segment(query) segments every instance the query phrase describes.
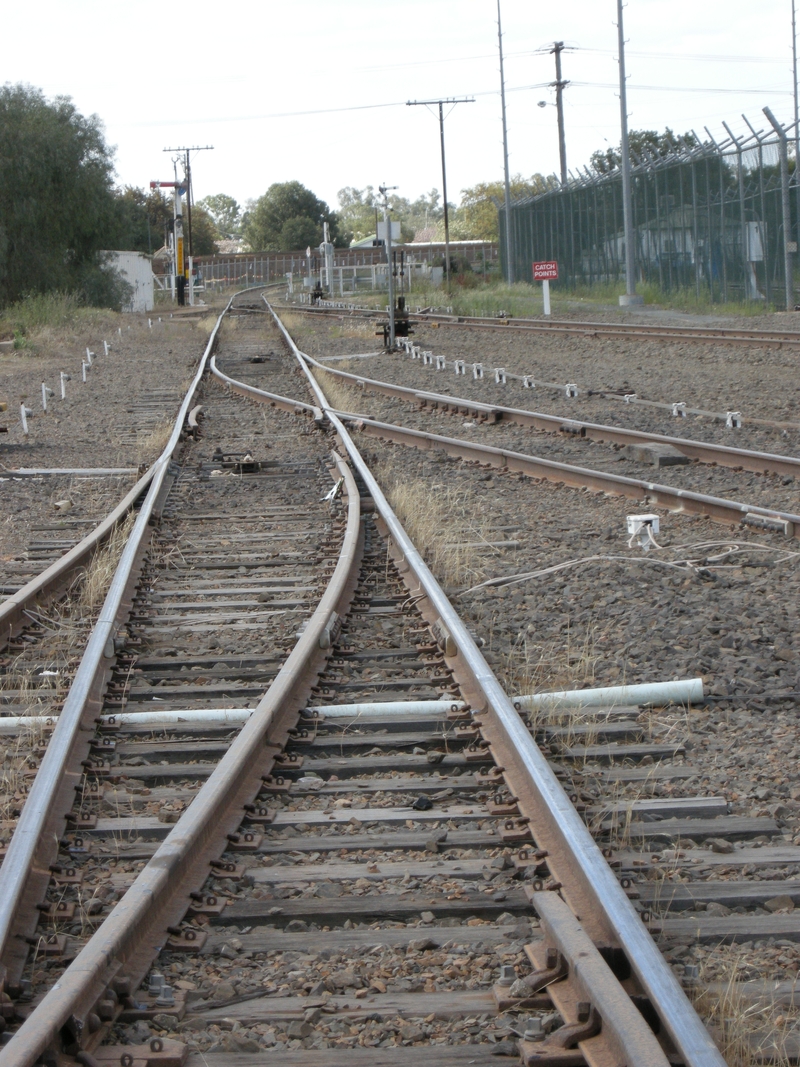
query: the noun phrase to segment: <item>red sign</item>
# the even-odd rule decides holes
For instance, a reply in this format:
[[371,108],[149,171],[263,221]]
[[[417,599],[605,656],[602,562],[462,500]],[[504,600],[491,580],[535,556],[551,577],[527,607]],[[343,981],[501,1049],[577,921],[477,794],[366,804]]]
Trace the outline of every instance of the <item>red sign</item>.
[[533,263],[533,281],[554,280],[558,280],[558,265],[556,261],[542,261]]

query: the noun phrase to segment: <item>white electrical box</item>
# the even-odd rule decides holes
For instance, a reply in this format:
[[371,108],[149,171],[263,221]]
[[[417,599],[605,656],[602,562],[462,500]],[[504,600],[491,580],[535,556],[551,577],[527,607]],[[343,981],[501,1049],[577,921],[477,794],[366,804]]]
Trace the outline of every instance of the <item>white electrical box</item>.
[[643,527],[649,526],[653,534],[658,534],[660,525],[659,515],[654,514],[643,514],[639,515],[630,515],[626,516],[627,528],[628,535],[632,537],[638,534]]

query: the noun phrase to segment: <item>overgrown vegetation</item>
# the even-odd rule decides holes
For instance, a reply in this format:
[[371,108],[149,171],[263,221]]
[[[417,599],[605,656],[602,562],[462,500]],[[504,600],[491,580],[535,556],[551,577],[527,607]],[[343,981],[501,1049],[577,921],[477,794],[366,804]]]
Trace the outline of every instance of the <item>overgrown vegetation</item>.
[[108,313],[96,307],[89,307],[78,294],[54,291],[46,293],[33,293],[6,307],[0,314],[0,339],[14,339],[14,348],[28,348],[44,335],[97,325]]
[[58,97],[50,103],[38,89],[21,85],[0,87],[0,307],[20,300],[26,293],[73,292],[88,303],[116,299],[115,277],[105,266],[101,250],[109,247],[109,235],[114,232],[115,206],[112,152],[105,142],[99,117],[81,115],[67,97]]

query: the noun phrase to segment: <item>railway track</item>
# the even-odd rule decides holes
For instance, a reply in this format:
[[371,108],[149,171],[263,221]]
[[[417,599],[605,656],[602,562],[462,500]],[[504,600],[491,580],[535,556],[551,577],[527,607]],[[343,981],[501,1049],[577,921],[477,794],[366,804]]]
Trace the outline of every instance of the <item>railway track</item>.
[[[442,326],[489,330],[510,330],[542,334],[575,336],[593,339],[644,339],[754,345],[776,348],[797,346],[800,342],[800,333],[790,330],[751,330],[723,327],[669,326],[660,324],[587,322],[567,320],[515,317],[499,314],[494,317],[466,316],[440,313],[436,311],[423,311],[409,314],[409,321],[415,323],[432,323]],[[346,314],[371,318],[384,317],[384,311],[333,302],[328,306],[291,305],[292,309],[308,315],[325,316]]]
[[[680,466],[672,470],[672,486],[635,477],[641,464],[674,465],[695,460],[701,463],[782,476],[791,484],[800,470],[800,459],[780,455],[582,421],[445,394],[434,393],[339,370],[307,356],[303,358],[325,375],[366,392],[410,402],[427,414],[443,413],[470,420],[463,425],[470,428],[511,424],[558,435],[562,443],[548,449],[549,455],[533,455],[480,440],[455,439],[428,432],[429,418],[417,426],[399,425],[363,416],[347,416],[363,433],[417,448],[439,449],[464,460],[514,470],[559,483],[627,496],[632,499],[681,511],[709,515],[725,523],[744,523],[761,529],[774,529],[792,538],[800,525],[796,513],[764,506],[763,501],[748,503],[703,492],[692,475],[675,485],[675,476],[681,473]],[[624,450],[614,461],[630,456],[627,475],[617,474],[603,458],[599,468],[586,468],[583,455],[568,443],[575,439],[608,442]],[[744,484],[726,486],[727,491],[751,492],[749,481]],[[767,482],[763,493],[774,497],[775,487]],[[353,404],[364,407],[360,395]],[[791,490],[786,499],[794,500]]]
[[[311,400],[266,318],[245,295],[234,302],[211,369],[228,391],[198,375],[205,417],[196,439],[177,440],[196,397],[187,400],[136,523],[151,539],[125,548],[121,566],[134,565],[92,639],[98,656],[91,683],[70,692],[34,783],[36,789],[78,696],[77,723],[100,720],[93,738],[65,756],[68,777],[28,843],[37,868],[10,892],[38,798],[29,794],[0,875],[6,1035],[0,1064],[32,1064],[56,1050],[92,1063],[292,1063],[496,1063],[500,1053],[531,1063],[721,1064],[721,1059],[651,937],[674,919],[653,916],[659,885],[638,883],[637,872],[650,864],[648,817],[675,819],[660,835],[733,840],[745,832],[718,797],[642,798],[636,805],[593,797],[596,845],[563,787],[579,805],[587,749],[617,750],[603,783],[641,778],[640,760],[662,760],[666,778],[684,776],[680,744],[653,745],[635,704],[584,710],[580,724],[555,705],[550,716],[521,718],[390,508],[348,433],[316,385]],[[616,829],[634,810],[640,817],[623,850]],[[350,461],[333,455],[323,409]],[[688,888],[665,908],[674,911],[699,898]],[[534,741],[558,754],[549,766]]]
[[[471,419],[483,424],[503,423],[565,436],[585,438],[626,448],[644,462],[660,467],[673,465],[690,460],[760,473],[771,473],[796,478],[800,472],[800,460],[793,456],[770,453],[619,426],[599,424],[569,415],[560,416],[447,393],[442,393],[374,379],[365,375],[341,370],[306,356],[316,367],[330,376],[366,391],[406,401],[420,408]],[[413,357],[420,359],[421,352],[414,346],[409,346]],[[447,369],[448,361],[444,360],[436,369]],[[636,453],[636,445],[645,447]]]
[[[691,382],[677,386],[684,391],[689,384],[688,393],[677,392],[673,395],[649,395],[661,374],[641,379],[637,374],[638,388],[625,383],[615,386],[599,385],[593,359],[590,364],[596,380],[591,385],[581,380],[586,371],[571,372],[572,381],[553,377],[553,364],[548,374],[529,373],[525,361],[521,367],[510,351],[515,339],[517,344],[522,340],[516,333],[509,334],[492,349],[491,362],[487,362],[486,349],[482,346],[476,351],[473,344],[471,357],[466,356],[470,346],[456,334],[452,337],[442,336],[440,345],[456,355],[450,360],[439,352],[435,353],[405,339],[400,342],[414,358],[419,358],[422,364],[438,370],[455,370],[456,375],[462,375],[459,386],[472,385],[471,395],[477,387],[488,392],[491,385],[516,386],[526,390],[523,394],[527,399],[535,395],[546,397],[551,394],[556,405],[565,398],[568,405],[574,407],[590,403],[596,412],[600,406],[604,421],[615,422],[622,416],[628,424],[635,421],[645,426],[654,419],[676,420],[690,418],[724,427],[723,434],[732,428],[746,427],[764,433],[780,433],[785,437],[798,430],[798,423],[790,417],[782,420],[759,418],[746,409],[752,402],[752,394],[744,378],[757,387],[769,380],[768,373],[760,379],[752,375],[753,368],[766,363],[769,354],[760,349],[753,339],[760,336],[759,331],[743,331],[752,335],[748,344],[754,344],[746,374],[742,381],[729,377],[734,368],[729,369],[727,382],[739,399],[727,402],[719,409],[693,405]],[[681,357],[680,346],[669,346],[671,335],[647,335],[650,340],[664,342],[664,345],[647,346],[639,359],[644,358],[660,369],[670,380],[669,361],[664,363],[664,353]],[[581,349],[585,355],[592,356],[592,342],[627,341],[624,334],[619,337],[586,334],[572,337],[572,343],[585,342]],[[352,319],[333,309],[322,309],[326,312],[320,321],[330,320],[335,315],[340,326],[346,327]],[[619,381],[620,371],[613,359],[602,373]],[[291,312],[313,313],[315,309],[300,305],[291,305]],[[438,323],[429,321],[425,334],[428,344]],[[371,322],[376,313],[364,312],[361,322]],[[517,364],[518,374],[512,371],[506,362],[507,357]],[[714,364],[714,357],[705,352],[701,357]],[[724,374],[716,384],[715,392],[727,379]],[[544,338],[538,336],[527,340],[533,345]],[[344,357],[333,355],[325,358],[334,361]],[[424,321],[415,323],[418,329],[427,325]],[[625,345],[629,353],[635,351],[631,345]],[[627,337],[628,341],[637,340],[636,335]],[[624,417],[620,412],[620,404],[624,404]],[[505,351],[506,356],[498,358],[500,351]],[[559,350],[565,350],[563,341]]]

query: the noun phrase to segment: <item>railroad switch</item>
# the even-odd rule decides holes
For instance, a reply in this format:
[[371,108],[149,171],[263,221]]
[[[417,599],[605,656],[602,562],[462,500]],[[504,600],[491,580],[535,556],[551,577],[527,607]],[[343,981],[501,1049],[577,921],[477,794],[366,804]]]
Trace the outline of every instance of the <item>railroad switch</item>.
[[[409,313],[404,296],[399,296],[396,302],[394,312],[394,330],[396,339],[407,338],[415,332],[410,328]],[[388,321],[380,324],[380,328],[375,335],[383,337],[384,347],[388,350],[390,346],[390,325]],[[404,343],[403,348],[408,352],[408,347]]]

